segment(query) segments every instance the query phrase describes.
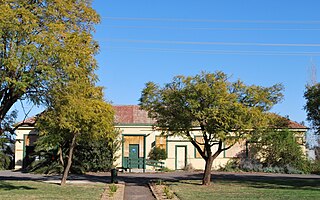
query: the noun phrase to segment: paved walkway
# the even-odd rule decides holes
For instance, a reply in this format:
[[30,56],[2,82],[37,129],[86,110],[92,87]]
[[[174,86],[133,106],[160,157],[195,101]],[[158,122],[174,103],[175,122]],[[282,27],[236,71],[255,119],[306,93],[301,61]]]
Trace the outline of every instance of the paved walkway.
[[146,185],[141,185],[134,183],[126,183],[125,187],[124,200],[151,200],[155,199],[151,192],[149,187]]

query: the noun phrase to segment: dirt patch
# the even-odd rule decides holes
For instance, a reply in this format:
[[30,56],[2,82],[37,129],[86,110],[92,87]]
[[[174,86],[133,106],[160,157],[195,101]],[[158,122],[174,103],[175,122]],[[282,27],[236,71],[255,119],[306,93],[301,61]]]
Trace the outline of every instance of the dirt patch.
[[115,184],[117,187],[117,191],[112,194],[111,193],[109,187],[110,184],[107,184],[105,189],[102,195],[101,200],[123,200],[124,196],[124,192],[125,184]]
[[152,192],[156,198],[158,200],[166,200],[168,199],[179,200],[179,199],[173,192],[169,187],[163,184],[160,185],[153,182],[149,183],[149,185]]

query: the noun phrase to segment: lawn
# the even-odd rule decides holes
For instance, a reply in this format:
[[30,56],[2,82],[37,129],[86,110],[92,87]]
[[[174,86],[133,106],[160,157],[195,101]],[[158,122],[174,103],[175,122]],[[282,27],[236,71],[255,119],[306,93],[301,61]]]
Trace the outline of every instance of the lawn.
[[105,187],[105,184],[68,184],[62,188],[60,185],[51,183],[46,183],[34,181],[0,181],[0,199],[8,199],[13,200],[17,199],[22,200],[20,199],[26,200],[33,199],[31,200],[38,199],[100,199]]
[[228,180],[219,179],[214,181],[211,186],[204,186],[200,185],[201,181],[192,180],[176,182],[169,182],[170,187],[181,200],[193,200],[197,199],[206,200],[213,199],[217,200],[236,199],[244,199],[248,200],[253,199],[267,199],[265,200],[284,199],[288,200],[291,199],[320,199],[320,179],[287,179],[283,178],[271,179],[250,179],[234,180],[226,179]]

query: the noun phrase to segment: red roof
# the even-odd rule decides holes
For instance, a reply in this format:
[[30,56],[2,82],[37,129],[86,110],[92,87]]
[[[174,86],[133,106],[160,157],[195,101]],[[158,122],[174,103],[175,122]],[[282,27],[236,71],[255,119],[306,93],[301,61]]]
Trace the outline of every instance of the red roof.
[[17,123],[16,125],[25,126],[33,126],[35,123],[35,118],[36,120],[35,116],[31,116],[33,117],[26,118],[26,119],[22,121]]
[[307,129],[309,128],[299,123],[289,120],[288,126],[289,130],[290,128],[293,129]]
[[113,107],[115,111],[115,122],[119,124],[153,124],[155,121],[152,119],[148,117],[148,113],[144,110],[141,110],[139,106],[137,105],[120,105],[118,106],[113,106]]
[[[113,107],[115,111],[115,122],[118,124],[152,124],[156,121],[148,117],[148,115],[147,111],[143,110],[142,111],[138,105],[119,105],[117,106],[113,106]],[[293,121],[289,120],[288,121],[288,128],[291,129],[307,129],[309,128],[305,126]],[[30,125],[35,123],[35,117],[30,117],[23,121],[18,123],[19,124],[23,123],[27,126],[31,126]]]

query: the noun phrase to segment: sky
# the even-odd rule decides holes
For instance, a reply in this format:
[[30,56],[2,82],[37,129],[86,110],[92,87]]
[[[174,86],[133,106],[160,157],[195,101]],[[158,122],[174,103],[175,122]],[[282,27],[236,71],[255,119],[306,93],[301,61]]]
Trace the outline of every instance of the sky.
[[99,65],[98,75],[100,80],[97,84],[105,87],[106,99],[116,105],[138,104],[141,92],[146,82],[151,81],[162,85],[171,81],[175,75],[195,75],[202,71],[211,72],[222,71],[228,74],[231,80],[240,79],[249,85],[271,86],[277,83],[282,83],[285,87],[283,101],[275,106],[271,111],[299,122],[306,121],[306,114],[304,110],[305,101],[303,96],[306,84],[315,79],[312,68],[319,69],[318,65],[320,53],[320,15],[318,11],[320,1],[314,0],[283,0],[279,1],[233,0],[200,0],[196,1],[188,0],[163,0],[159,1],[141,0],[93,0],[93,6],[101,17],[101,24],[96,27],[95,38],[100,44],[100,52],[97,58]]
[[[146,82],[152,81],[161,85],[170,82],[175,75],[196,75],[202,71],[211,72],[222,71],[229,75],[231,80],[240,79],[249,85],[271,86],[277,83],[282,83],[285,87],[283,101],[275,106],[271,111],[299,122],[306,121],[306,114],[304,110],[305,101],[303,96],[306,84],[313,80],[319,81],[318,77],[312,79],[312,66],[319,71],[320,59],[320,16],[319,11],[320,1],[316,0],[258,0],[163,0],[159,1],[141,0],[93,0],[93,7],[101,17],[101,24],[97,25],[94,36],[100,45],[100,51],[96,58],[99,65],[97,72],[99,79],[98,85],[105,87],[105,99],[116,105],[138,104],[140,96]],[[30,115],[37,113],[42,108],[34,108]]]

